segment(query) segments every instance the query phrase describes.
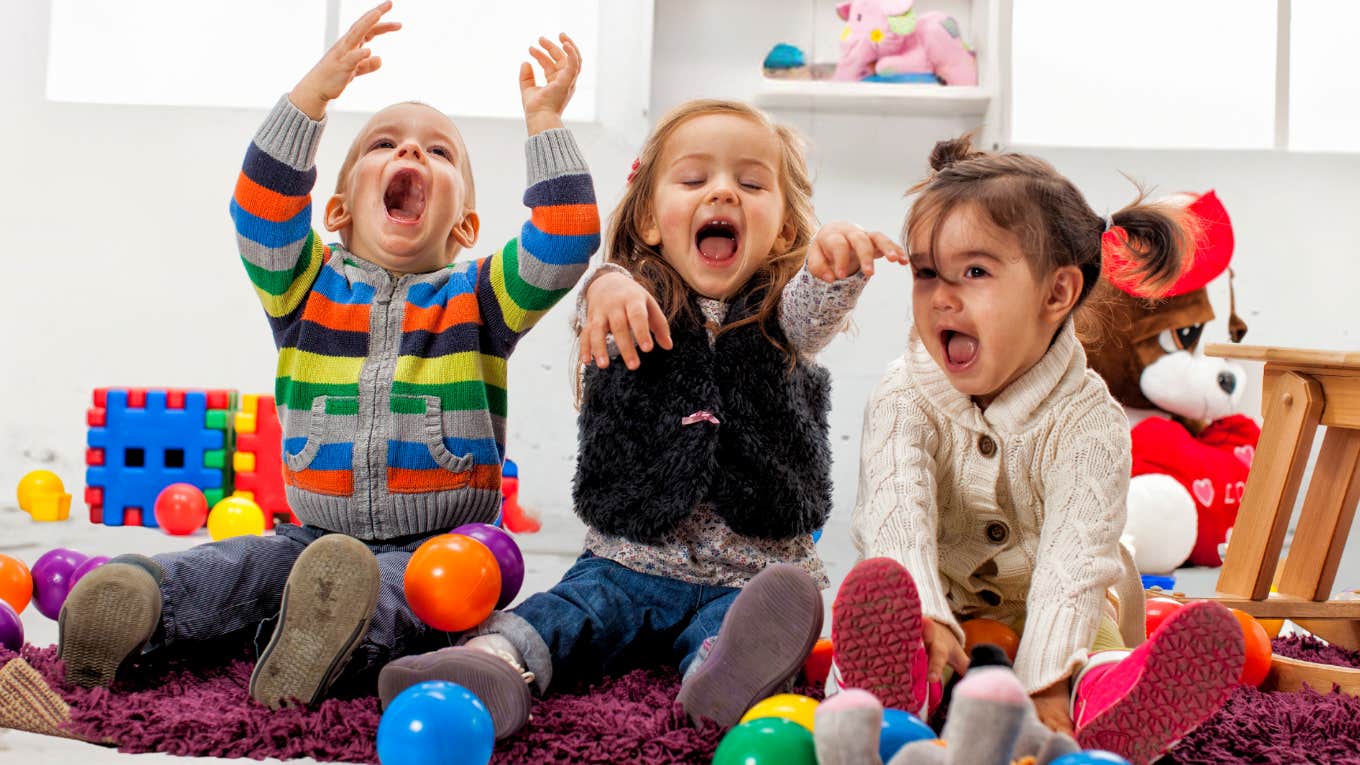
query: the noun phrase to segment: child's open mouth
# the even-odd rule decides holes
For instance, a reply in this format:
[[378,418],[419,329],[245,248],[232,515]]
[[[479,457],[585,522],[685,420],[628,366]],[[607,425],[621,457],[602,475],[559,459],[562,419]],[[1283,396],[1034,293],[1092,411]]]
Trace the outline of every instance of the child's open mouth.
[[696,245],[703,259],[712,265],[721,266],[731,262],[738,250],[738,233],[734,223],[725,219],[714,219],[702,225],[696,233]]
[[943,330],[940,335],[941,342],[950,371],[957,372],[967,368],[977,359],[979,344],[977,338],[954,330]]
[[397,172],[390,180],[384,195],[384,203],[389,218],[401,223],[414,223],[420,220],[425,209],[425,201],[424,180],[416,170],[404,169]]

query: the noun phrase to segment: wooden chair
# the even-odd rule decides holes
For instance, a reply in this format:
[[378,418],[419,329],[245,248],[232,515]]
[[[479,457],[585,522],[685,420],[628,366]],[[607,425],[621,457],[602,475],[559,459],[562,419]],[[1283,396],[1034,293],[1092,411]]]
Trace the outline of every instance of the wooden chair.
[[[1318,351],[1217,344],[1206,347],[1207,355],[1264,362],[1262,431],[1217,586],[1219,601],[1260,618],[1290,619],[1321,638],[1345,648],[1360,649],[1360,601],[1330,600],[1337,570],[1360,500],[1360,352]],[[1277,658],[1272,672],[1282,689],[1303,679],[1314,683],[1327,678],[1360,695],[1360,671]],[[1286,560],[1280,565],[1282,547],[1318,426],[1328,426]]]

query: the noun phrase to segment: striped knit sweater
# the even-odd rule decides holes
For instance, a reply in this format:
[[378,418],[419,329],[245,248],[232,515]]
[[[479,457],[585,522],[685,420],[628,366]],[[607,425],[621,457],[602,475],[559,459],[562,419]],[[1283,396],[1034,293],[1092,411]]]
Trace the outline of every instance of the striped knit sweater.
[[577,282],[599,242],[599,221],[590,174],[570,133],[563,129],[546,131],[527,140],[528,187],[523,200],[533,211],[520,234],[493,255],[422,274],[393,275],[336,244],[324,245],[311,227],[310,193],[316,180],[314,159],[324,123],[311,120],[283,97],[249,146],[230,208],[242,260],[266,312],[279,352],[275,396],[284,432],[284,472],[290,506],[304,523],[372,541],[442,531],[467,522],[492,522],[498,515],[507,408],[507,359],[519,339]]

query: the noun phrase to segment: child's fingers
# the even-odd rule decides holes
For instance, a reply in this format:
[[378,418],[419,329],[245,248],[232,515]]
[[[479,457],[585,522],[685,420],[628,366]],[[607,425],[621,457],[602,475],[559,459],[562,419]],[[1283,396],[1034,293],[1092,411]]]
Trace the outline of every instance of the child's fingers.
[[364,44],[368,42],[380,35],[399,30],[402,25],[400,22],[383,22],[368,30],[363,39]]
[[[621,308],[609,312],[609,333],[614,336],[614,345],[623,361],[624,365],[630,369],[637,369],[639,364],[637,348],[633,346],[633,334],[628,325],[628,313]],[[609,355],[609,349],[606,345],[605,355]]]
[[606,319],[597,318],[589,322],[590,350],[597,366],[601,368],[607,368],[609,364],[609,358],[607,342],[608,327]]
[[347,47],[355,47],[361,43],[368,31],[374,27],[385,13],[391,9],[392,5],[391,1],[387,0],[371,9],[357,19],[340,39],[346,42]]
[[569,68],[578,74],[581,69],[582,63],[582,57],[578,47],[572,39],[565,33],[561,33],[559,37],[562,41],[564,49],[567,55]]
[[545,49],[556,63],[560,66],[565,64],[567,57],[563,49],[551,40],[545,37],[540,37],[539,42],[540,46]]
[[949,660],[948,663],[957,673],[962,674],[966,672],[970,665],[970,659],[962,647],[955,641],[951,639],[950,644]]
[[808,271],[813,277],[829,283],[834,281],[834,274],[829,267],[819,239],[814,239],[809,248],[805,266]]
[[340,57],[339,61],[342,67],[346,69],[354,69],[371,56],[371,50],[367,48],[358,48],[349,51]]
[[878,231],[873,231],[869,235],[877,250],[890,262],[901,263],[905,263],[905,251],[895,242],[885,234]]
[[647,306],[645,302],[639,301],[628,305],[626,312],[629,328],[632,337],[643,352],[648,352],[652,350],[654,341],[650,329]]
[[652,296],[648,295],[647,300],[647,312],[648,320],[652,334],[656,337],[657,343],[663,348],[669,350],[673,347],[669,326],[664,313],[657,302]]
[[536,59],[543,69],[545,75],[545,79],[551,81],[553,73],[555,73],[558,68],[557,64],[544,52],[536,48],[530,48],[529,51],[531,56]]
[[379,69],[382,64],[382,59],[378,56],[373,56],[362,60],[355,69],[355,77],[363,76],[371,73]]
[[590,335],[587,328],[583,326],[577,340],[578,342],[578,360],[580,365],[587,365],[592,362],[591,343]]
[[[858,262],[859,268],[867,277],[873,274],[873,262],[875,257],[876,247],[866,232],[862,231],[854,231],[849,234],[848,238],[853,249],[854,257]],[[855,265],[852,260],[851,265]]]
[[527,62],[522,62],[520,67],[519,78],[519,82],[521,90],[525,90],[535,87],[535,76],[531,65]]
[[928,645],[928,668],[927,679],[931,682],[938,682],[942,680],[944,668],[948,662],[949,654],[948,649],[941,640],[935,640]]

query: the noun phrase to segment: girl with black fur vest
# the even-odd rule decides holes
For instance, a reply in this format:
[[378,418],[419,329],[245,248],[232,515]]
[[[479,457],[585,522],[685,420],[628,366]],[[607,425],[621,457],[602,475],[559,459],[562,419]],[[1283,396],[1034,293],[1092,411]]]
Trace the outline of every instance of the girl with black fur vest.
[[[573,494],[575,511],[589,526],[582,555],[556,586],[486,620],[463,645],[396,661],[384,669],[379,691],[385,702],[412,683],[439,678],[465,685],[485,701],[502,736],[527,722],[533,689],[592,678],[626,663],[675,664],[685,676],[678,698],[690,716],[732,726],[752,704],[774,693],[797,672],[823,627],[821,590],[830,584],[812,539],[830,511],[829,374],[811,359],[839,332],[879,257],[905,263],[903,251],[881,233],[828,234],[815,240],[810,181],[798,136],[746,104],[702,99],[684,104],[660,121],[634,165],[623,198],[611,217],[605,263],[586,277],[577,311],[581,356],[578,465]],[[546,295],[565,285],[539,284]]]

